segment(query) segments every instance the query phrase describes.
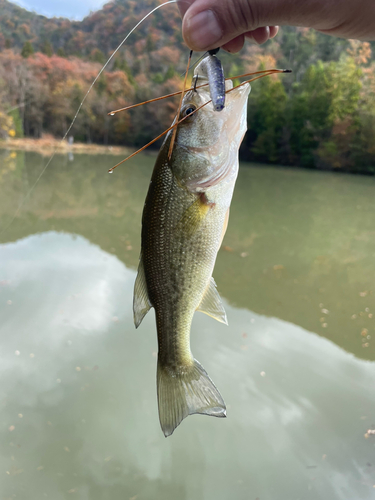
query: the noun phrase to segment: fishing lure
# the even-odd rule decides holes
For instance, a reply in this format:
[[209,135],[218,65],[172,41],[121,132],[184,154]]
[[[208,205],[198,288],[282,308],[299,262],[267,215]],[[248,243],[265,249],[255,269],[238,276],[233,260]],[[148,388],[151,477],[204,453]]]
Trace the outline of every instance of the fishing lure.
[[223,111],[225,104],[225,80],[223,68],[220,60],[216,55],[221,48],[216,48],[218,49],[213,49],[207,52],[209,55],[201,62],[205,63],[202,65],[205,69],[208,79],[211,97],[213,105],[215,111]]

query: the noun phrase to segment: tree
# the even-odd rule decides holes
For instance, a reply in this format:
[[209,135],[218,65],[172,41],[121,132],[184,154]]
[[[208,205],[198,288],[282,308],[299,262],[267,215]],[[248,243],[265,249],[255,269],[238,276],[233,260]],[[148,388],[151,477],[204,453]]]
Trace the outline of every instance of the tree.
[[51,44],[49,41],[45,41],[42,45],[41,48],[41,52],[49,57],[51,57],[53,54],[53,49]]
[[[253,87],[249,100],[248,115],[248,126],[249,132],[246,138],[246,146],[248,159],[275,163],[282,161],[281,150],[281,145],[282,133],[285,122],[285,109],[287,96],[281,80],[277,77],[267,77],[256,82]],[[265,69],[263,63],[259,67],[260,70]]]
[[102,65],[104,64],[106,60],[105,56],[101,50],[96,48],[97,49],[92,50],[92,51],[90,55],[90,59],[91,61],[100,63]]
[[26,41],[23,46],[21,53],[22,57],[26,59],[27,58],[34,54],[34,50],[32,44],[28,41]]
[[3,139],[9,137],[14,137],[15,133],[14,124],[13,119],[11,115],[5,111],[8,107],[6,91],[6,82],[0,78],[0,138]]

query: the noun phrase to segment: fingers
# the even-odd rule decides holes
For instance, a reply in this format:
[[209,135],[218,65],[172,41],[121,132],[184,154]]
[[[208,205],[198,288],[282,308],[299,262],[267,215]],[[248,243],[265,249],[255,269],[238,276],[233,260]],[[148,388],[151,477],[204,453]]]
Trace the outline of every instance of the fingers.
[[177,3],[182,19],[189,7],[193,4],[195,0],[178,0]]
[[232,52],[239,51],[243,44],[244,36],[254,43],[260,44],[275,36],[278,29],[276,25],[303,26],[312,28],[329,34],[346,38],[351,38],[375,40],[375,22],[368,21],[375,18],[375,0],[369,0],[222,0],[179,0],[179,8],[183,18],[183,34],[185,41],[190,48],[197,51],[202,51],[221,46]]
[[222,48],[228,52],[233,53],[239,52],[242,48],[244,44],[245,40],[245,35],[241,35],[231,40],[222,46]]
[[267,23],[258,25],[261,20],[258,14],[259,8],[256,6],[264,0],[179,0],[178,4],[183,20],[183,35],[188,46],[195,51],[211,49],[220,46],[231,52],[236,52],[242,48],[245,36],[254,43],[259,44],[263,43],[276,35],[278,28],[274,26],[267,26]]
[[262,27],[252,31],[247,32],[231,40],[222,46],[223,49],[231,53],[239,52],[242,48],[245,42],[245,38],[255,44],[259,45],[264,43],[268,40],[276,35],[278,31],[278,27],[273,26],[267,27]]
[[270,38],[274,38],[277,34],[279,30],[279,26],[269,26],[270,32]]
[[270,29],[267,25],[267,27],[263,27],[255,29],[254,31],[248,32],[245,34],[246,38],[252,41],[257,44],[262,44],[269,40],[270,36]]

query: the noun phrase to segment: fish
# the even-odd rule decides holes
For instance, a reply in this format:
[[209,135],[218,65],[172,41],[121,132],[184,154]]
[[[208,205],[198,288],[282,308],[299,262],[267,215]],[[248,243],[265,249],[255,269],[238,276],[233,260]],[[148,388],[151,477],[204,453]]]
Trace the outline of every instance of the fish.
[[[226,417],[226,408],[223,398],[203,367],[193,356],[190,349],[190,329],[195,310],[202,312],[227,325],[226,314],[212,275],[217,254],[227,227],[231,200],[238,172],[238,151],[247,127],[247,100],[250,90],[248,83],[227,93],[225,108],[218,114],[210,104],[195,112],[199,106],[211,100],[206,61],[202,60],[196,68],[194,79],[196,85],[185,93],[178,119],[187,118],[178,125],[172,154],[168,155],[172,132],[167,134],[157,157],[142,214],[141,249],[138,271],[134,287],[133,309],[135,325],[137,329],[148,311],[154,307],[158,340],[157,387],[159,418],[162,430],[166,437],[171,435],[184,418],[193,413],[221,417]],[[226,91],[234,87],[229,79],[226,83]],[[198,89],[197,85],[206,85]]]

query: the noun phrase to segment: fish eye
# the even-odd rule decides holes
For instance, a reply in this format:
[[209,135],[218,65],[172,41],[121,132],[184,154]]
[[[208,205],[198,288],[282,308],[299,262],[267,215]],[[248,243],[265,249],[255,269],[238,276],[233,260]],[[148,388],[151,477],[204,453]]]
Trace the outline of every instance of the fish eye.
[[182,112],[182,117],[185,117],[193,113],[196,109],[197,108],[193,105],[188,105]]

